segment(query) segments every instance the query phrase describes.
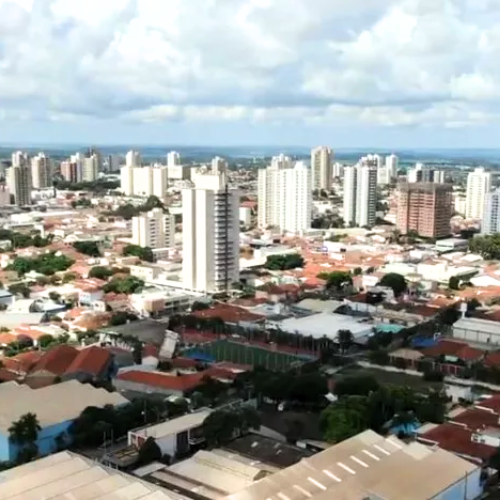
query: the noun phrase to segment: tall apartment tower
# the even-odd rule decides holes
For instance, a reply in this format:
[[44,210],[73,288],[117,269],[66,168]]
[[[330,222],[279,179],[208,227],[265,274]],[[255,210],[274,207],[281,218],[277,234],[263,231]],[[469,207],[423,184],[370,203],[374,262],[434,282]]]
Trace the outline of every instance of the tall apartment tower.
[[408,234],[411,230],[424,237],[433,238],[439,238],[448,236],[451,232],[450,223],[453,208],[452,195],[452,186],[449,184],[443,184],[423,182],[401,184],[398,189],[398,201],[396,222],[398,228],[402,234]]
[[229,290],[232,283],[239,280],[239,204],[240,194],[237,189],[230,188],[226,168],[217,168],[198,172],[193,178],[191,187],[183,189],[182,194],[183,218],[183,283],[185,288],[205,293],[219,292]]
[[263,228],[272,226],[278,228],[283,232],[299,233],[310,229],[312,216],[312,187],[311,170],[302,162],[297,162],[294,166],[288,157],[280,156],[274,158],[268,168],[259,170],[258,177],[258,198],[259,202],[258,215],[258,225]]
[[469,173],[467,180],[466,203],[466,211],[465,216],[469,219],[477,219],[481,220],[483,217],[484,203],[486,196],[491,191],[491,173],[486,172],[484,168],[476,168],[473,172]]
[[181,157],[179,153],[175,151],[172,151],[167,154],[167,167],[175,167],[179,165],[181,165]]
[[333,154],[331,148],[323,146],[312,149],[311,154],[311,165],[312,187],[313,190],[330,190],[331,188],[333,177],[332,164]]
[[52,186],[52,162],[50,158],[43,153],[39,153],[39,154],[32,158],[31,163],[32,187],[36,189],[41,189],[46,188]]
[[485,198],[484,210],[482,218],[481,229],[482,234],[486,235],[498,233],[500,232],[500,189],[497,189],[487,194]]
[[175,241],[175,225],[174,216],[169,214],[165,214],[161,208],[156,208],[148,212],[140,215],[132,219],[133,244],[143,247],[149,247],[153,249],[174,247]]
[[131,167],[140,167],[141,165],[141,156],[139,152],[131,150],[132,151],[128,151],[125,157],[125,165]]
[[32,183],[30,159],[28,154],[18,151],[12,155],[12,167],[9,168],[7,174],[7,183],[10,193],[14,195],[14,203],[19,206],[31,205],[31,197]]
[[78,163],[70,160],[61,162],[61,175],[65,181],[72,183],[77,183],[79,174],[78,169]]
[[385,167],[389,183],[392,179],[398,178],[397,177],[397,175],[399,163],[399,159],[397,155],[393,154],[386,156],[385,161]]
[[126,196],[145,196],[143,197],[155,196],[161,199],[165,198],[168,187],[168,167],[161,165],[156,165],[141,167],[133,167],[126,165],[120,170],[121,190]]
[[359,226],[359,227],[375,225],[376,219],[376,193],[378,168],[372,164],[361,163],[354,166],[349,166],[344,169],[344,222],[346,227]]
[[85,157],[83,161],[82,178],[82,182],[91,182],[95,181],[98,177],[100,161],[99,154],[94,153],[89,156]]
[[70,162],[75,164],[76,166],[76,174],[77,172],[76,179],[78,179],[74,182],[82,182],[83,180],[83,174],[85,161],[85,157],[82,153],[78,152],[70,157]]

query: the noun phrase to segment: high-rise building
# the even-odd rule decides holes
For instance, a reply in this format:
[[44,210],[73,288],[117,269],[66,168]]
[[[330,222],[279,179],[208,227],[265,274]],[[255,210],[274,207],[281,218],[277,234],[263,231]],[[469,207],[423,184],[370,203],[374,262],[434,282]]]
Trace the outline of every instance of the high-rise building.
[[98,177],[99,172],[100,156],[95,153],[89,156],[84,158],[83,162],[82,179],[83,182],[91,182],[95,181]]
[[466,211],[465,216],[469,219],[477,219],[481,220],[483,217],[484,201],[491,188],[491,172],[486,172],[484,168],[476,168],[473,172],[469,173],[467,180],[466,201]]
[[107,170],[110,172],[117,172],[120,168],[120,159],[119,155],[115,154],[109,154],[107,158]]
[[61,175],[64,179],[66,181],[70,183],[77,183],[78,181],[79,170],[79,166],[77,162],[73,162],[70,160],[61,162],[60,171],[61,169]]
[[445,183],[445,172],[441,170],[437,170],[432,166],[427,166],[422,163],[416,163],[414,167],[408,169],[407,176],[407,182],[411,183],[422,182]]
[[163,200],[167,194],[168,184],[168,167],[159,164],[155,165],[142,167],[132,167],[128,165],[123,166],[120,171],[121,187],[121,191],[127,196],[155,196]]
[[31,167],[32,183],[32,187],[36,189],[41,189],[46,188],[52,186],[52,160],[43,153],[39,153],[39,154],[31,159]]
[[232,283],[239,281],[239,191],[229,187],[227,172],[225,168],[200,171],[194,176],[191,187],[183,189],[182,193],[183,215],[183,283],[186,288],[202,292],[217,292],[229,290]]
[[77,179],[78,180],[74,181],[78,183],[83,181],[83,175],[85,160],[85,156],[81,153],[75,153],[77,154],[71,156],[70,158],[70,162],[75,164],[76,166]]
[[394,154],[392,154],[385,157],[385,166],[387,175],[389,182],[393,179],[396,179],[397,177],[399,162],[399,157]]
[[140,215],[132,219],[132,230],[133,234],[132,238],[133,244],[143,247],[149,247],[153,249],[174,247],[175,241],[175,223],[174,216],[163,212],[162,208],[156,208],[148,212]]
[[415,183],[407,183],[399,185],[398,190],[398,201],[396,222],[398,228],[402,234],[407,234],[411,231],[428,238],[439,238],[448,236],[451,232],[450,221],[452,214],[453,203],[452,198],[452,186],[449,184],[441,184],[426,182],[419,182]]
[[344,223],[346,227],[358,226],[361,227],[375,225],[376,219],[376,198],[377,176],[378,169],[373,163],[367,164],[366,162],[344,168]]
[[333,178],[341,178],[343,175],[343,166],[341,163],[337,162],[335,162],[332,167],[332,170]]
[[141,165],[141,156],[139,152],[131,150],[131,151],[127,152],[125,159],[125,165],[131,167],[140,167]]
[[172,151],[167,154],[167,167],[175,167],[181,165],[181,157],[179,153],[175,151]]
[[487,193],[485,199],[483,217],[482,216],[481,232],[486,235],[500,233],[500,189],[497,189],[491,192]]
[[435,183],[445,183],[446,181],[446,172],[443,170],[434,170],[433,181]]
[[330,190],[331,188],[333,176],[332,167],[332,162],[333,156],[331,148],[324,146],[320,146],[311,150],[311,166],[312,188],[314,190]]
[[32,184],[30,158],[28,154],[19,151],[12,154],[12,167],[9,168],[7,174],[7,183],[10,193],[14,195],[14,201],[16,205],[21,206],[31,205],[31,196]]
[[263,228],[272,226],[278,228],[283,232],[300,233],[310,229],[312,216],[312,189],[311,170],[302,162],[297,162],[293,167],[291,161],[286,157],[275,157],[266,169],[260,169],[258,173],[258,225]]
[[0,184],[0,206],[6,206],[11,205],[11,197],[9,188],[4,184]]

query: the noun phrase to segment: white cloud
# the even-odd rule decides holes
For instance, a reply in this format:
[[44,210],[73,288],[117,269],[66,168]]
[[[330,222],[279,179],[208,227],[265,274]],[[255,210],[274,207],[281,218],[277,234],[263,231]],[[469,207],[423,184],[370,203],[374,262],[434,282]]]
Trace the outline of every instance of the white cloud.
[[74,119],[78,115],[145,121],[185,120],[190,121],[282,121],[311,123],[332,122],[359,122],[393,126],[437,125],[464,126],[498,121],[500,77],[498,58],[500,51],[500,0],[82,0],[0,0],[0,117],[14,114],[56,120]]

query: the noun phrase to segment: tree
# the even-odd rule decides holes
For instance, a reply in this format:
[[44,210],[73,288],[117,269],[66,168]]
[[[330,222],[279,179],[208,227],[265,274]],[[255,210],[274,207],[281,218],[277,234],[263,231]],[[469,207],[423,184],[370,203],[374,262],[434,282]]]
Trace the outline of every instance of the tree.
[[133,276],[129,276],[124,278],[115,277],[108,283],[103,287],[104,293],[110,293],[110,292],[122,294],[133,294],[142,289],[144,285],[144,281],[140,280],[140,279]]
[[460,281],[456,276],[451,276],[449,280],[449,288],[452,290],[457,290],[459,289]]
[[304,432],[304,422],[296,418],[286,418],[285,421],[286,428],[285,431],[285,436],[288,443],[294,444],[301,439]]
[[337,443],[356,435],[368,428],[369,424],[369,413],[366,398],[361,396],[349,396],[328,407],[321,413],[320,422],[320,428],[322,429],[325,440],[331,443]]
[[217,410],[211,413],[205,420],[203,424],[203,431],[206,439],[209,444],[214,446],[218,446],[226,442],[247,432],[252,428],[257,430],[260,426],[260,419],[257,413],[254,409],[247,407],[229,410],[227,409]]
[[106,280],[113,275],[113,271],[109,268],[104,266],[95,266],[90,270],[89,274],[89,278],[95,278],[99,279]]
[[337,381],[334,388],[334,393],[339,397],[349,395],[358,395],[365,396],[379,389],[379,385],[376,379],[370,375],[360,375],[356,376],[347,376]]
[[43,254],[33,258],[17,257],[11,265],[7,266],[7,270],[13,270],[22,276],[28,272],[33,271],[49,276],[61,271],[64,271],[74,264],[74,261],[65,255],[54,252]]
[[480,255],[486,260],[496,260],[500,259],[500,233],[495,233],[495,234],[480,236],[476,236],[469,240],[469,251]]
[[339,345],[339,347],[342,353],[345,353],[353,343],[354,338],[352,332],[346,329],[342,329],[337,332],[337,341]]
[[98,244],[96,241],[78,241],[73,243],[73,247],[79,252],[83,254],[87,255],[91,257],[99,257],[101,253],[100,252]]
[[54,291],[50,291],[52,292],[49,292],[49,299],[54,302],[59,302],[61,299],[61,295],[58,293]]
[[38,452],[37,444],[38,436],[41,428],[36,414],[30,412],[23,415],[8,428],[10,442],[11,441],[18,446],[18,455],[17,459],[19,463],[22,463],[30,461],[37,456]]
[[389,355],[385,350],[381,349],[376,349],[378,350],[371,351],[369,354],[369,359],[371,363],[377,364],[383,366],[388,365],[390,361],[390,359]]
[[405,279],[402,275],[395,273],[389,273],[382,277],[378,285],[390,288],[393,290],[395,296],[398,297],[407,290],[407,284]]
[[42,335],[38,340],[38,345],[42,348],[44,349],[50,346],[54,341],[54,339],[52,335],[48,334],[44,335]]
[[161,460],[162,456],[162,453],[154,438],[150,436],[146,440],[142,445],[139,450],[137,465],[141,466],[149,464],[153,462]]
[[339,271],[335,271],[331,273],[322,273],[319,275],[320,279],[325,279],[327,282],[327,287],[335,289],[339,291],[345,288],[344,287],[352,285],[353,282],[351,273]]
[[25,298],[29,298],[31,293],[30,289],[26,284],[22,283],[15,283],[17,284],[10,285],[8,289],[13,295],[21,295]]
[[131,244],[124,247],[123,252],[123,256],[135,256],[144,261],[149,262],[154,262],[154,255],[152,249],[148,247],[143,247],[136,245]]
[[268,256],[266,260],[265,267],[270,270],[287,270],[304,267],[304,260],[302,256],[297,253],[292,254],[278,255],[272,255]]

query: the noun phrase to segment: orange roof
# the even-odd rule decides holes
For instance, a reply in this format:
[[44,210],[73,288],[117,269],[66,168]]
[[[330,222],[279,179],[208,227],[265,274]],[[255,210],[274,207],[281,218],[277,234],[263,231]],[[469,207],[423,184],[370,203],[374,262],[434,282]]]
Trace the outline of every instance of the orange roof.
[[212,308],[203,310],[194,311],[191,315],[201,318],[219,318],[228,323],[237,323],[241,321],[248,322],[257,322],[265,320],[265,316],[252,313],[243,308],[223,303],[217,303]]
[[0,345],[7,345],[17,340],[17,336],[7,332],[3,332],[1,333],[0,334]]
[[79,351],[73,347],[65,345],[61,345],[53,348],[46,352],[31,370],[29,375],[42,371],[50,373],[61,377],[78,355]]
[[38,351],[30,351],[23,353],[19,354],[13,357],[6,357],[2,358],[2,363],[5,368],[12,371],[23,373],[27,373],[38,361],[43,355],[43,353]]
[[102,373],[107,367],[112,357],[110,353],[105,349],[95,346],[91,346],[80,351],[79,353],[73,361],[65,371],[65,374],[69,374],[78,372],[82,372],[96,376]]

